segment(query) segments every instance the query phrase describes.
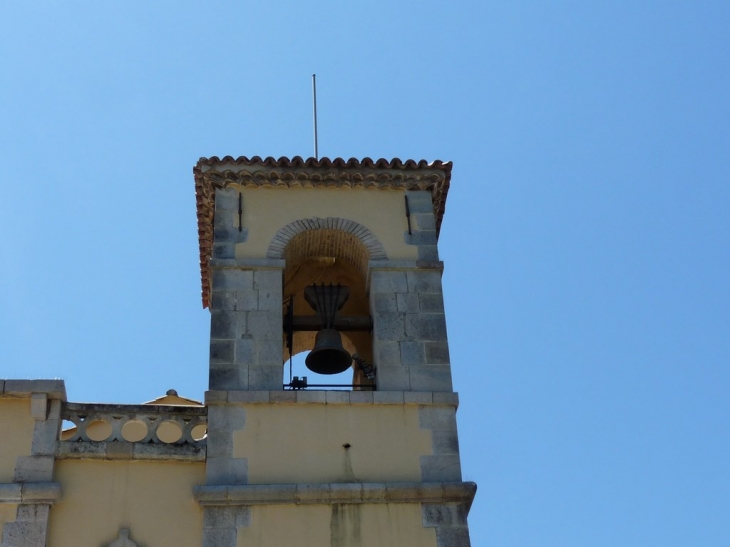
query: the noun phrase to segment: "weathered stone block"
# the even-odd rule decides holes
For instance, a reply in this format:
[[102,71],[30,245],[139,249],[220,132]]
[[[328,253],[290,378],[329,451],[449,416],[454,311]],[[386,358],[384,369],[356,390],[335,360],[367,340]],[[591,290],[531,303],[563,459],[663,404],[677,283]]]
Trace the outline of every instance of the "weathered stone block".
[[30,400],[31,406],[30,411],[31,417],[35,420],[46,420],[46,415],[47,409],[48,397],[46,393],[32,393]]
[[408,199],[409,210],[411,214],[426,213],[433,213],[433,204],[431,192],[427,190],[411,190],[405,192]]
[[326,404],[349,404],[350,400],[349,396],[351,392],[345,391],[326,391]]
[[254,283],[253,287],[255,290],[277,294],[281,297],[283,286],[283,270],[277,269],[261,269],[254,271]]
[[272,391],[270,394],[270,403],[287,404],[293,404],[297,402],[297,393],[294,391]]
[[397,311],[407,313],[420,313],[419,295],[411,293],[396,293],[397,307]]
[[237,547],[237,530],[234,526],[233,528],[204,528],[202,546],[205,547]]
[[404,341],[400,342],[400,353],[401,363],[408,366],[413,365],[422,365],[426,364],[424,345],[421,341]]
[[411,218],[412,224],[417,230],[422,231],[436,231],[435,217],[432,209],[431,211],[424,213],[411,214]]
[[230,242],[217,242],[213,244],[212,253],[213,258],[222,259],[233,259],[235,256],[235,250],[234,243]]
[[240,291],[236,291],[236,309],[246,311],[253,311],[259,309],[259,291],[253,290],[242,290]]
[[217,457],[208,457],[206,461],[206,484],[211,485],[224,485],[247,484],[248,480],[247,476],[248,472],[247,465],[247,459],[243,458]]
[[106,445],[106,454],[109,459],[122,460],[131,460],[134,456],[134,443],[128,442],[107,442]]
[[243,390],[248,389],[248,366],[236,364],[224,365],[212,364],[209,369],[209,389],[226,391],[231,390]]
[[234,339],[241,335],[246,329],[246,313],[235,311],[213,311],[211,314],[211,339]]
[[452,431],[456,433],[456,424],[455,409],[452,407],[425,406],[419,409],[419,426],[424,429]]
[[248,312],[247,325],[247,333],[253,337],[258,338],[275,338],[281,340],[283,329],[281,310],[275,311],[252,311]]
[[350,404],[372,404],[374,400],[373,391],[352,391],[350,394]]
[[405,391],[410,390],[410,380],[408,367],[402,366],[377,366],[376,385],[378,390],[382,390]]
[[229,364],[233,362],[234,354],[234,340],[211,340],[210,345],[210,364]]
[[421,505],[422,515],[422,523],[423,527],[453,526],[453,525],[457,524],[456,508],[454,504],[425,503]]
[[419,262],[424,261],[430,262],[434,261],[439,261],[439,254],[437,245],[419,245],[417,248],[417,258]]
[[55,452],[57,439],[59,438],[60,428],[60,419],[48,419],[46,420],[40,420],[35,423],[32,440],[31,450],[33,455],[45,455],[52,456]]
[[52,480],[54,461],[54,457],[47,455],[40,455],[38,456],[21,456],[17,458],[16,463],[14,477],[14,482],[47,482]]
[[458,455],[430,455],[430,456],[420,456],[422,481],[427,482],[452,481],[461,481],[461,475],[460,459]]
[[257,365],[249,367],[249,389],[261,391],[274,391],[281,390],[283,386],[283,369],[281,364],[271,366],[265,366]]
[[436,527],[437,543],[437,547],[469,547],[471,546],[469,534],[467,527]]
[[441,272],[437,270],[411,270],[407,272],[408,292],[415,293],[442,293]]
[[405,333],[409,339],[413,340],[428,341],[446,341],[447,337],[445,317],[444,314],[431,313],[433,314],[418,313],[420,314],[406,314],[405,319]]
[[404,339],[405,335],[405,314],[394,312],[376,312],[373,317],[373,332],[379,341],[399,341]]
[[373,394],[373,404],[404,404],[404,391],[374,391]]
[[233,188],[219,188],[215,190],[215,211],[238,211],[238,192]]
[[228,391],[228,403],[268,403],[270,392],[268,391]]
[[296,399],[297,403],[319,403],[324,404],[326,401],[326,391],[296,391]]
[[434,404],[444,404],[453,406],[458,408],[459,400],[458,393],[452,392],[442,392],[433,394]]
[[279,338],[273,337],[269,339],[256,339],[256,363],[260,366],[275,366],[281,368],[283,365],[283,342],[280,334]]
[[213,290],[249,290],[253,289],[253,271],[230,268],[224,269],[214,269],[212,273],[212,286]]
[[386,312],[394,312],[398,311],[396,298],[394,293],[371,293],[371,309],[373,313]]
[[36,547],[46,545],[47,519],[41,522],[31,521],[23,521],[9,522],[3,527],[2,542],[2,547]]
[[381,341],[376,339],[373,343],[375,365],[378,367],[400,365],[400,347],[399,342]]
[[249,365],[254,364],[258,364],[256,357],[256,341],[251,338],[237,338],[235,341],[235,363],[240,364]]
[[448,429],[444,430],[436,430],[432,431],[432,449],[434,455],[455,454],[459,454],[459,448],[458,437],[456,429]]
[[376,293],[403,293],[408,292],[408,284],[405,271],[373,271],[371,275],[371,280],[370,291]]
[[282,308],[282,295],[281,290],[276,291],[266,290],[260,290],[258,297],[258,309],[265,311],[277,311],[280,315]]
[[222,390],[207,390],[204,395],[204,400],[206,405],[224,403],[228,401],[228,391]]
[[51,398],[56,398],[66,400],[65,386],[63,380],[45,380],[41,379],[35,380],[13,380],[7,379],[4,383],[3,393],[7,396],[28,396],[34,393],[46,393]]
[[437,245],[437,237],[435,231],[412,231],[412,233],[404,232],[404,240],[407,245],[429,246]]
[[453,387],[451,381],[451,367],[447,365],[426,365],[421,367],[409,367],[411,388],[414,391],[452,391]]
[[233,291],[213,291],[211,297],[211,307],[210,305],[211,312],[220,310],[225,311],[236,310],[236,293]]
[[436,365],[441,364],[450,364],[449,348],[447,342],[424,342],[425,350],[425,362],[428,364],[432,364]]
[[406,391],[404,394],[404,403],[407,404],[428,405],[432,404],[433,400],[431,392],[419,392]]

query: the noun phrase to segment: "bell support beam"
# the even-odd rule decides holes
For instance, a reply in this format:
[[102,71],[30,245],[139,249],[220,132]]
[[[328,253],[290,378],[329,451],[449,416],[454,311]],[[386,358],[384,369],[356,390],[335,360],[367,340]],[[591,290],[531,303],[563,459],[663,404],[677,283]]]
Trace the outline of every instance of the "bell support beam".
[[[339,331],[363,331],[368,332],[372,330],[372,318],[368,316],[346,316],[342,317],[336,317],[334,321],[334,328]],[[295,331],[318,331],[322,329],[322,322],[319,316],[312,315],[307,316],[294,316],[293,319],[292,329]]]

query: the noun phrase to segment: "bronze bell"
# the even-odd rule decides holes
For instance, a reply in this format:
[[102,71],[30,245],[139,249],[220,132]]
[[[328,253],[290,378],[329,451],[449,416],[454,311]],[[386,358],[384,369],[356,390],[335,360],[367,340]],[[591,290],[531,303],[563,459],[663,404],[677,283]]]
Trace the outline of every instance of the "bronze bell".
[[337,374],[345,371],[352,365],[352,357],[343,347],[340,333],[334,329],[329,328],[320,330],[316,335],[314,347],[305,360],[306,367],[316,373],[328,375]]
[[343,347],[340,333],[333,328],[337,311],[341,309],[349,296],[349,289],[341,285],[330,284],[313,285],[305,288],[304,298],[319,315],[322,323],[322,329],[316,334],[314,347],[305,360],[306,367],[316,373],[329,375],[341,373],[348,369],[352,363],[352,357]]

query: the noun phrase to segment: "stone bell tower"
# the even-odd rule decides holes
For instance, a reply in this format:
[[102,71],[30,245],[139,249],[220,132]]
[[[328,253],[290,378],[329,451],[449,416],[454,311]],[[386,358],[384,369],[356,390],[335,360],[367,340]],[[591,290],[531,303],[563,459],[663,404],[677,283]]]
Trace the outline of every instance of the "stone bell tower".
[[[195,490],[196,501],[204,507],[204,547],[278,547],[282,545],[349,547],[461,547],[470,545],[466,519],[477,485],[462,481],[455,414],[459,400],[452,387],[437,241],[450,180],[451,164],[392,160],[213,158],[200,160],[194,170],[198,210],[203,305],[211,310],[211,324],[206,483]],[[288,376],[289,356],[309,350],[307,366],[315,372],[349,371],[347,389],[333,389],[312,371],[307,380]]]

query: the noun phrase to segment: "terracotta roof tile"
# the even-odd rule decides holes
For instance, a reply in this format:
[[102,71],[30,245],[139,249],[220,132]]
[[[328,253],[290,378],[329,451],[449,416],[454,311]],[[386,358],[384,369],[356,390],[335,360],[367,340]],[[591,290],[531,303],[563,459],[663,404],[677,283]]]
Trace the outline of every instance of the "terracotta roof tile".
[[296,156],[292,158],[230,157],[219,158],[201,158],[193,169],[195,179],[203,307],[208,307],[210,290],[209,263],[213,241],[213,222],[215,190],[233,184],[252,187],[272,186],[281,187],[350,187],[431,191],[433,200],[437,234],[440,230],[450,181],[452,162],[433,162],[395,159],[390,160],[365,158],[361,160],[336,158],[306,159]]

